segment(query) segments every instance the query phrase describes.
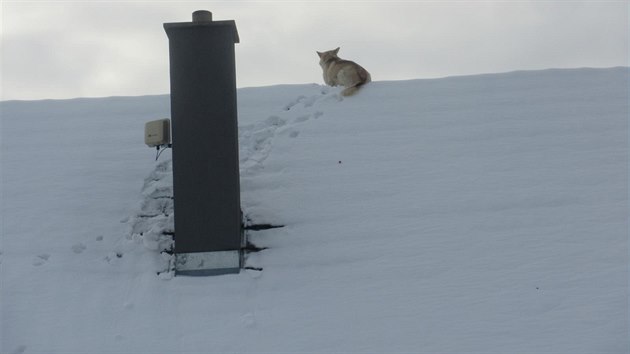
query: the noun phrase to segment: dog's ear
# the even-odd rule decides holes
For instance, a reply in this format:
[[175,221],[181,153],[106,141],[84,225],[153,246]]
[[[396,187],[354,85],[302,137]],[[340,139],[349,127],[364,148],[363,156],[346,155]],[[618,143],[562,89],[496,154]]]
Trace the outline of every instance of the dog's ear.
[[338,51],[339,53],[340,47],[337,47],[337,48],[333,50],[333,54],[337,55]]
[[316,52],[320,58],[323,56],[323,53],[316,51]]

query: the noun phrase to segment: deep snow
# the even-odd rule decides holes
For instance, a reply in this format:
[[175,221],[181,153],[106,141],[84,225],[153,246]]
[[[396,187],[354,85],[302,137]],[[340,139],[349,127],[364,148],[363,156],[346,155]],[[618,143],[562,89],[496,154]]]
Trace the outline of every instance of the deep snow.
[[217,277],[171,277],[166,270],[167,258],[159,252],[169,241],[161,234],[172,229],[169,151],[154,162],[155,153],[141,143],[144,122],[169,116],[168,96],[120,97],[55,101],[1,102],[2,237],[0,247],[1,353],[378,352],[629,353],[628,294],[628,68],[535,71],[438,79],[371,83],[353,97],[340,99],[337,89],[314,84],[242,89],[238,90],[242,202],[243,211],[252,222],[282,224],[285,228],[249,232],[249,240],[266,250],[248,255],[247,265],[264,269]]

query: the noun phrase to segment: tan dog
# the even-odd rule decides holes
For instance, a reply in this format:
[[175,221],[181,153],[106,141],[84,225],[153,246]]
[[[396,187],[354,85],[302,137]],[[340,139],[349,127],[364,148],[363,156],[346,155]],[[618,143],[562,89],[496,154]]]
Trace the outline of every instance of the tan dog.
[[333,50],[322,52],[317,52],[320,58],[320,62],[319,63],[323,70],[323,75],[324,81],[327,85],[334,86],[342,85],[346,88],[340,93],[344,96],[348,96],[353,94],[363,85],[371,81],[371,75],[363,67],[352,61],[344,60],[338,57],[337,54],[340,48],[339,47]]

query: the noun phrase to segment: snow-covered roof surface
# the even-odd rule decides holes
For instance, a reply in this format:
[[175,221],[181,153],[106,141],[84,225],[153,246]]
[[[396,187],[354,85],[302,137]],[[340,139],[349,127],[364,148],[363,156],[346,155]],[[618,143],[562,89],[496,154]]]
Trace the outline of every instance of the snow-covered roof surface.
[[142,145],[144,122],[169,116],[169,96],[122,97],[52,101],[9,101],[1,103],[2,236],[0,246],[0,351],[4,353],[58,353],[395,352],[562,352],[628,352],[628,68],[535,71],[426,80],[372,82],[353,97],[340,98],[338,89],[312,84],[240,89],[238,93],[242,208],[250,222],[276,224],[284,228],[248,232],[249,241],[266,250],[248,255],[247,265],[263,271],[246,270],[237,275],[210,277],[171,277],[166,271],[168,256],[159,253],[168,241],[161,233],[173,231],[168,200],[170,181],[170,151],[154,162],[154,152]]

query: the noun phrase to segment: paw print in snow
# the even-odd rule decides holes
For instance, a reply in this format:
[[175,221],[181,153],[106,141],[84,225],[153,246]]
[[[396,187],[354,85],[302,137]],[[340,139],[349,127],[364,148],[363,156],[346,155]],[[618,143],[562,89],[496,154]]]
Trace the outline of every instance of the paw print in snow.
[[32,263],[35,266],[40,266],[44,264],[49,260],[50,256],[50,255],[45,253],[43,254],[37,255],[34,259]]
[[82,243],[79,242],[71,247],[73,252],[77,254],[79,254],[83,252],[87,247]]

